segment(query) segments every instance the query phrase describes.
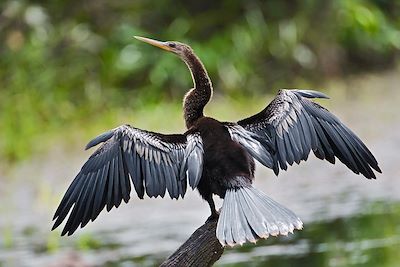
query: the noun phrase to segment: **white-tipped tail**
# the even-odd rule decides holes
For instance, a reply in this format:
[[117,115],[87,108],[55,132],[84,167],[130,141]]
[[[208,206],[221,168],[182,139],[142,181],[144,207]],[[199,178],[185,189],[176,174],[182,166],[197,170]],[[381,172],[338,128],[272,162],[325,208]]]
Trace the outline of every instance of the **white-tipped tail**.
[[253,187],[250,186],[227,190],[218,222],[216,233],[218,239],[223,246],[227,245],[232,246],[245,243],[246,241],[255,242],[260,238],[268,238],[268,236],[286,235],[293,232],[294,229],[301,230],[303,225],[300,219],[291,211],[270,198],[267,195]]

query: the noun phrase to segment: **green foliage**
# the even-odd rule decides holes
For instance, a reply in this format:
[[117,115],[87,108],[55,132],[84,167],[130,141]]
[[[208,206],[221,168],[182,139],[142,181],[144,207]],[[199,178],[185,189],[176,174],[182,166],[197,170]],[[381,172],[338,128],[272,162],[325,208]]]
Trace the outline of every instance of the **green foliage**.
[[[0,157],[10,160],[20,160],[34,151],[42,150],[47,139],[56,133],[77,131],[77,127],[85,127],[106,117],[111,118],[128,111],[133,116],[135,110],[141,110],[166,101],[177,103],[191,84],[190,77],[183,64],[175,57],[135,41],[132,35],[142,35],[161,39],[178,40],[189,43],[204,61],[219,93],[234,97],[262,94],[280,87],[302,87],[315,85],[327,78],[353,71],[366,70],[373,66],[381,68],[394,63],[400,47],[399,15],[400,5],[398,1],[381,0],[333,1],[210,1],[110,1],[99,4],[97,0],[77,1],[37,1],[5,0],[0,5]],[[105,128],[116,125],[103,123]]]

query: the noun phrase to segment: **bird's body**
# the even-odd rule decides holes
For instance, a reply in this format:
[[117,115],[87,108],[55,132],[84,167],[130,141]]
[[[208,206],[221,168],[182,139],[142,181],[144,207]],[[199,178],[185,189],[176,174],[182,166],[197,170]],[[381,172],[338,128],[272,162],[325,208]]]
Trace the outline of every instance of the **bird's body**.
[[[211,81],[204,66],[189,46],[178,42],[161,42],[137,36],[138,39],[178,55],[187,65],[192,75],[194,86],[185,96],[183,110],[187,131],[183,134],[166,135],[142,130],[125,124],[98,136],[88,143],[87,148],[103,143],[86,162],[66,192],[54,216],[55,222],[53,228],[58,227],[72,209],[62,234],[72,234],[79,226],[83,227],[91,220],[95,220],[100,212],[106,207],[108,211],[114,207],[118,207],[122,201],[129,202],[132,185],[140,199],[146,194],[150,197],[164,196],[168,191],[169,197],[177,199],[184,196],[188,183],[193,189],[197,189],[201,195],[210,205],[212,220],[219,217],[216,235],[222,245],[242,244],[247,241],[255,242],[258,238],[266,238],[270,235],[287,234],[295,229],[302,229],[302,222],[294,213],[273,200],[252,186],[255,169],[255,160],[274,171],[277,176],[280,169],[286,170],[289,165],[307,160],[311,151],[319,158],[334,163],[336,157],[356,174],[362,174],[368,178],[375,178],[374,170],[380,172],[376,159],[360,139],[338,119],[326,109],[309,99],[314,98],[328,98],[323,93],[309,90],[280,90],[277,96],[265,109],[254,115],[237,122],[221,122],[213,118],[204,116],[204,108],[211,98],[213,90]],[[219,216],[213,199],[213,194],[225,199]]]
[[[198,131],[203,141],[203,146],[204,152],[203,157],[204,159],[202,176],[197,188],[201,196],[210,203],[214,194],[224,199],[226,189],[238,187],[242,183],[251,184],[254,177],[254,160],[245,150],[241,145],[233,141],[229,133],[224,124],[214,119],[206,117],[202,117],[189,129],[192,131]],[[245,179],[238,180],[237,177],[244,177]]]

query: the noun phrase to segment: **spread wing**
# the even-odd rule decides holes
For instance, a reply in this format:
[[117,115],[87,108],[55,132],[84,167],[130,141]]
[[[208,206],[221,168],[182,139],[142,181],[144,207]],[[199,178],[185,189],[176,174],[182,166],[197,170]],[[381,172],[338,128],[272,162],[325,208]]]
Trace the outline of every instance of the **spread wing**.
[[59,226],[72,208],[71,212],[62,233],[71,235],[79,226],[83,227],[91,220],[95,220],[101,211],[106,207],[107,211],[119,206],[123,199],[126,203],[130,200],[131,182],[139,198],[143,198],[145,193],[150,197],[164,196],[167,190],[170,197],[177,199],[185,195],[188,179],[190,185],[195,189],[201,177],[203,161],[203,150],[201,136],[197,133],[185,135],[164,135],[135,128],[128,125],[123,125],[97,137],[88,143],[86,149],[103,143],[90,157],[84,165],[69,187],[55,213],[53,220],[55,220],[53,229]]
[[356,174],[362,174],[368,178],[376,178],[373,169],[380,173],[381,171],[376,160],[364,143],[347,127],[335,116],[326,109],[309,99],[311,98],[328,98],[327,96],[319,92],[308,90],[280,90],[275,99],[262,111],[248,118],[241,120],[237,124],[241,126],[247,131],[251,132],[265,141],[266,145],[263,145],[263,151],[270,154],[274,160],[273,169],[277,175],[280,169],[287,170],[287,164],[292,165],[295,161],[298,165],[302,160],[306,161],[311,150],[319,159],[325,159],[333,164],[335,163],[335,157],[337,158]]

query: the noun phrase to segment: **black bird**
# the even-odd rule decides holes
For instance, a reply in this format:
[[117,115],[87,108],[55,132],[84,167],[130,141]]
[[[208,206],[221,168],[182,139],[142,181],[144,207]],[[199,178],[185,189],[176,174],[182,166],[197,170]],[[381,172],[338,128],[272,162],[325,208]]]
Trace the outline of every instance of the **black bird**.
[[[266,108],[257,114],[237,122],[221,122],[210,117],[204,116],[203,109],[212,96],[212,84],[205,68],[199,59],[188,45],[173,41],[162,42],[142,37],[135,38],[175,54],[186,63],[192,75],[194,86],[184,97],[184,119],[188,130],[183,134],[166,135],[139,129],[128,125],[123,125],[100,135],[88,143],[86,149],[103,143],[90,157],[70,185],[54,215],[54,229],[60,225],[72,209],[61,235],[72,235],[79,225],[83,227],[91,220],[95,220],[101,211],[106,207],[107,211],[119,206],[123,200],[129,202],[132,183],[139,198],[143,198],[145,193],[150,197],[164,197],[167,191],[171,198],[184,197],[188,182],[192,189],[196,188],[212,209],[210,219],[219,217],[216,234],[222,245],[242,244],[247,241],[254,242],[258,239],[280,234],[285,235],[294,230],[302,228],[302,222],[293,212],[279,204],[252,186],[255,168],[254,159],[273,170],[277,176],[280,169],[286,170],[288,166],[307,159],[311,150],[319,159],[325,159],[334,165],[336,157],[356,174],[363,174],[367,179],[375,178],[374,170],[381,173],[377,161],[362,141],[336,117],[324,108],[309,99],[316,98],[329,98],[322,93],[309,90],[280,90],[278,94]],[[224,199],[220,215],[216,211],[213,199],[214,194]]]

